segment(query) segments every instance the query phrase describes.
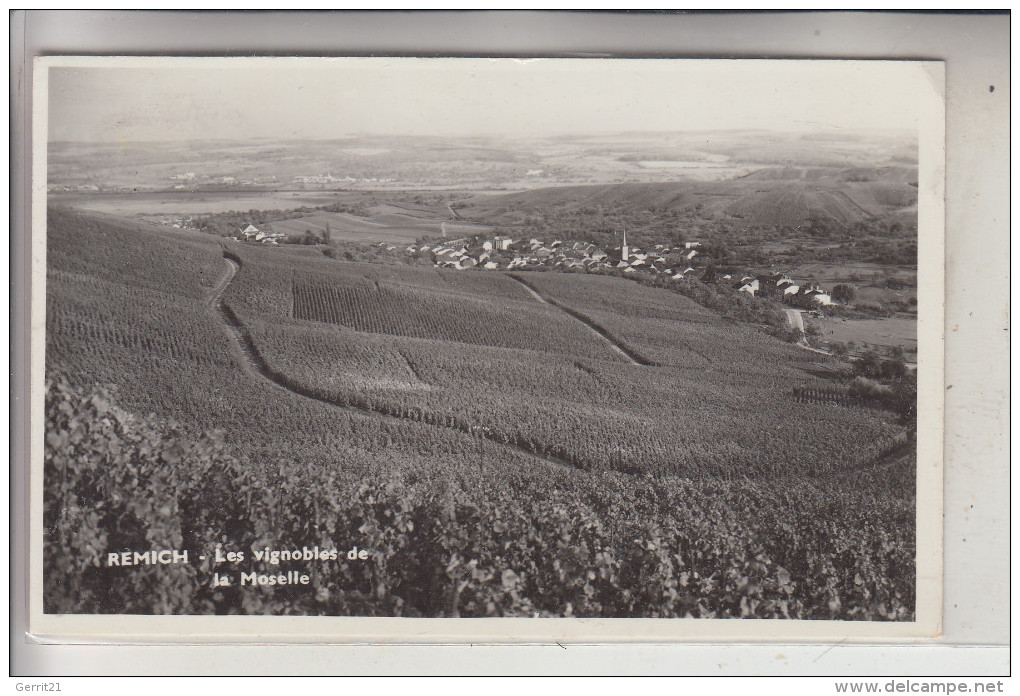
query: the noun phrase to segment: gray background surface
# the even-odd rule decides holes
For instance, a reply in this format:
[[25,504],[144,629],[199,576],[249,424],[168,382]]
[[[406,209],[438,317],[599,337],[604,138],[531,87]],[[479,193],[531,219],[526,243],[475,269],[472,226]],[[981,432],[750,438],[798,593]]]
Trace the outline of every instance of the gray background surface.
[[[1009,634],[1009,16],[875,13],[751,13],[661,14],[497,12],[347,13],[32,12],[11,14],[12,218],[12,408],[12,674],[305,673],[498,673],[897,674],[1008,674],[1008,648]],[[195,648],[44,646],[29,644],[25,638],[27,497],[27,322],[31,57],[38,55],[153,55],[428,55],[935,59],[946,61],[947,95],[945,534],[945,608],[943,645],[874,648],[818,646],[652,646],[384,647]]]

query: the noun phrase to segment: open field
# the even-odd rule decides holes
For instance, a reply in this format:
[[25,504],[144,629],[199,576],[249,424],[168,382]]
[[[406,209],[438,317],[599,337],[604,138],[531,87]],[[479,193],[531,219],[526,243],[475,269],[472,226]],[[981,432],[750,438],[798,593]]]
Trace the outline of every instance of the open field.
[[[51,209],[48,226],[47,353],[48,400],[46,605],[50,611],[160,613],[291,613],[399,616],[670,616],[909,620],[914,614],[914,457],[903,455],[910,434],[890,411],[794,400],[793,387],[834,388],[827,359],[721,318],[685,297],[618,278],[548,273],[501,274],[342,262],[297,249],[247,246],[134,221]],[[354,543],[373,552],[370,563],[323,565],[309,590],[285,588],[260,593],[211,589],[192,567],[160,568],[125,585],[91,560],[105,549],[164,543],[197,549],[224,543],[235,549],[299,546],[312,540],[321,545]],[[613,341],[648,359],[636,366],[610,347]],[[107,396],[91,393],[104,383],[113,387]]]
[[328,222],[332,240],[338,241],[408,243],[425,236],[438,237],[445,235],[452,238],[475,234],[483,234],[490,229],[484,226],[448,222],[442,219],[384,213],[365,218],[343,213],[314,215],[272,222],[273,229],[291,236],[299,236],[308,230],[317,235],[324,234]]
[[747,227],[809,228],[818,222],[847,228],[899,213],[916,205],[917,189],[907,181],[871,181],[849,182],[841,178],[841,169],[826,169],[827,176],[809,179],[797,178],[740,177],[714,181],[683,179],[668,182],[626,183],[603,185],[550,187],[501,195],[479,197],[467,201],[460,212],[466,218],[484,222],[509,221],[539,210],[554,210],[565,213],[605,208],[616,211],[662,211],[709,220],[741,224]]
[[186,215],[198,215],[255,209],[260,210],[282,210],[304,207],[322,206],[350,200],[353,196],[344,193],[305,191],[263,191],[251,192],[225,191],[219,192],[163,191],[157,192],[66,194],[51,194],[49,199],[52,204],[63,205],[81,210],[103,212],[122,216],[179,214]]
[[775,137],[757,131],[677,132],[607,134],[578,137],[517,137],[351,136],[315,141],[272,140],[123,143],[51,142],[47,172],[50,187],[104,186],[140,190],[164,190],[180,184],[193,188],[215,188],[228,180],[238,185],[261,188],[434,189],[526,189],[571,184],[599,184],[661,181],[665,179],[720,180],[781,167],[784,177],[817,180],[822,169],[836,167],[857,169],[854,181],[909,181],[909,164],[916,161],[916,140],[910,133],[846,132]]
[[833,342],[848,343],[852,342],[858,346],[865,344],[884,347],[902,347],[908,355],[917,355],[917,319],[908,317],[893,317],[882,319],[845,319],[829,317],[811,317],[808,321],[810,325],[818,328],[821,334],[816,338],[823,344]]
[[864,284],[879,282],[889,278],[894,278],[906,285],[917,286],[917,267],[913,267],[863,262],[846,262],[837,264],[815,263],[800,264],[789,269],[790,277],[809,279],[816,282],[830,284],[841,283]]
[[336,193],[305,191],[266,191],[257,193],[143,192],[128,194],[113,193],[95,194],[61,194],[50,197],[52,203],[85,211],[157,219],[162,216],[195,216],[254,210],[283,211],[340,204],[367,206],[368,215],[359,216],[348,213],[306,213],[292,218],[272,221],[273,229],[298,238],[307,231],[322,236],[328,223],[334,241],[408,243],[424,236],[453,237],[485,233],[490,229],[486,226],[454,221],[445,205],[409,205],[375,204],[371,194],[350,192]]

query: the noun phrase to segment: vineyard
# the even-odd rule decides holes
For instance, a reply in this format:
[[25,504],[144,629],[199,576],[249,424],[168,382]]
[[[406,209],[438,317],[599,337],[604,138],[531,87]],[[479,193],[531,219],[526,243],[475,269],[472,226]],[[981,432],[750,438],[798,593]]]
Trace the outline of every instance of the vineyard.
[[[893,414],[795,398],[794,388],[826,389],[830,383],[802,369],[821,359],[763,334],[717,318],[687,298],[614,278],[546,273],[505,275],[400,268],[382,271],[367,264],[337,263],[286,267],[280,254],[250,254],[224,298],[243,320],[258,360],[277,381],[306,396],[360,411],[452,429],[580,469],[735,479],[796,475],[816,476],[851,470],[867,457],[858,444],[863,440],[888,448],[902,431]],[[641,366],[627,364],[595,333],[571,317],[575,313],[612,332],[623,344],[656,360]],[[558,303],[553,305],[516,294],[521,279]],[[285,316],[287,279],[293,290],[293,317]],[[472,276],[487,279],[467,293],[460,290]],[[257,305],[278,295],[272,314]],[[491,314],[507,307],[514,310],[497,322]],[[607,298],[604,309],[594,310],[599,297]],[[568,301],[585,310],[573,313]]]
[[293,286],[294,318],[341,325],[363,332],[422,338],[489,346],[556,352],[589,358],[613,360],[613,353],[587,335],[585,331],[545,308],[509,300],[502,305],[489,298],[465,295],[456,297],[430,292],[427,286],[414,289],[403,286],[387,286],[380,283],[336,284],[325,285],[296,281]]
[[[278,249],[229,245],[211,237],[152,231],[129,222],[51,210],[48,229],[46,506],[48,611],[168,613],[283,613],[433,616],[732,616],[908,620],[914,615],[914,460],[906,429],[887,411],[828,401],[833,385],[814,361],[825,360],[719,318],[685,297],[620,279],[548,273],[519,274],[541,293],[600,324],[655,364],[633,366],[565,310],[537,301],[520,283],[502,274],[351,263]],[[316,573],[313,590],[212,591],[193,567],[149,578],[121,587],[93,559],[106,549],[131,548],[141,536],[200,548],[223,537],[238,548],[332,539],[374,550],[373,563]],[[240,344],[223,311],[241,326],[249,344]],[[225,253],[239,264],[229,279]]]

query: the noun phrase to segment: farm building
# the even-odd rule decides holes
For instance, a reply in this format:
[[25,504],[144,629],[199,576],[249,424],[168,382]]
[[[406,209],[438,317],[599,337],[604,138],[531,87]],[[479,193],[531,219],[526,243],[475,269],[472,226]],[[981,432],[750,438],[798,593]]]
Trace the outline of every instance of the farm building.
[[778,273],[762,274],[757,276],[758,285],[757,290],[758,295],[764,297],[777,297],[781,295],[779,282],[783,280],[784,276]]
[[263,230],[258,233],[255,238],[258,241],[265,244],[277,244],[285,238],[285,234],[269,230]]
[[250,224],[242,230],[239,234],[239,238],[246,241],[250,241],[255,240],[256,236],[260,233],[261,230]]
[[760,286],[760,282],[757,278],[748,282],[741,281],[736,288],[741,292],[745,292],[753,296],[755,296]]

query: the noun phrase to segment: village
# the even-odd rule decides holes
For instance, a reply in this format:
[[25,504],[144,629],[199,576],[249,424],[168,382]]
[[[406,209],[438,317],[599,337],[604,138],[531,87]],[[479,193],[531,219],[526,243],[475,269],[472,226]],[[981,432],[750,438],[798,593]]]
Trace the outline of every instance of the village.
[[[702,266],[697,259],[702,242],[688,241],[674,247],[658,243],[648,251],[628,244],[624,231],[621,245],[604,250],[589,242],[556,240],[548,242],[535,238],[515,240],[507,235],[498,235],[490,239],[478,237],[403,245],[379,242],[376,246],[390,252],[403,251],[408,254],[427,254],[437,268],[460,270],[522,270],[543,268],[580,272],[621,272],[631,274],[640,272],[677,281],[699,278],[704,282],[726,282],[734,289],[752,296],[773,298],[795,307],[811,309],[835,304],[832,295],[814,283],[799,283],[782,273],[741,274],[739,278],[732,274],[717,275]],[[270,230],[261,230],[250,224],[235,237],[239,241],[276,245],[283,243],[287,235]]]
[[[648,251],[627,244],[625,232],[620,246],[604,250],[589,242],[556,240],[548,243],[535,238],[516,241],[507,236],[497,236],[492,239],[460,239],[438,244],[407,245],[404,250],[410,254],[424,252],[431,253],[437,268],[503,270],[542,268],[591,272],[613,271],[631,274],[642,272],[676,281],[698,278],[710,282],[727,282],[735,289],[753,296],[775,298],[795,307],[812,308],[834,304],[832,295],[813,283],[800,284],[780,273],[770,273],[751,275],[715,274],[702,267],[697,259],[702,242],[689,241],[673,247],[658,243]],[[379,243],[389,251],[396,251],[400,245]]]

